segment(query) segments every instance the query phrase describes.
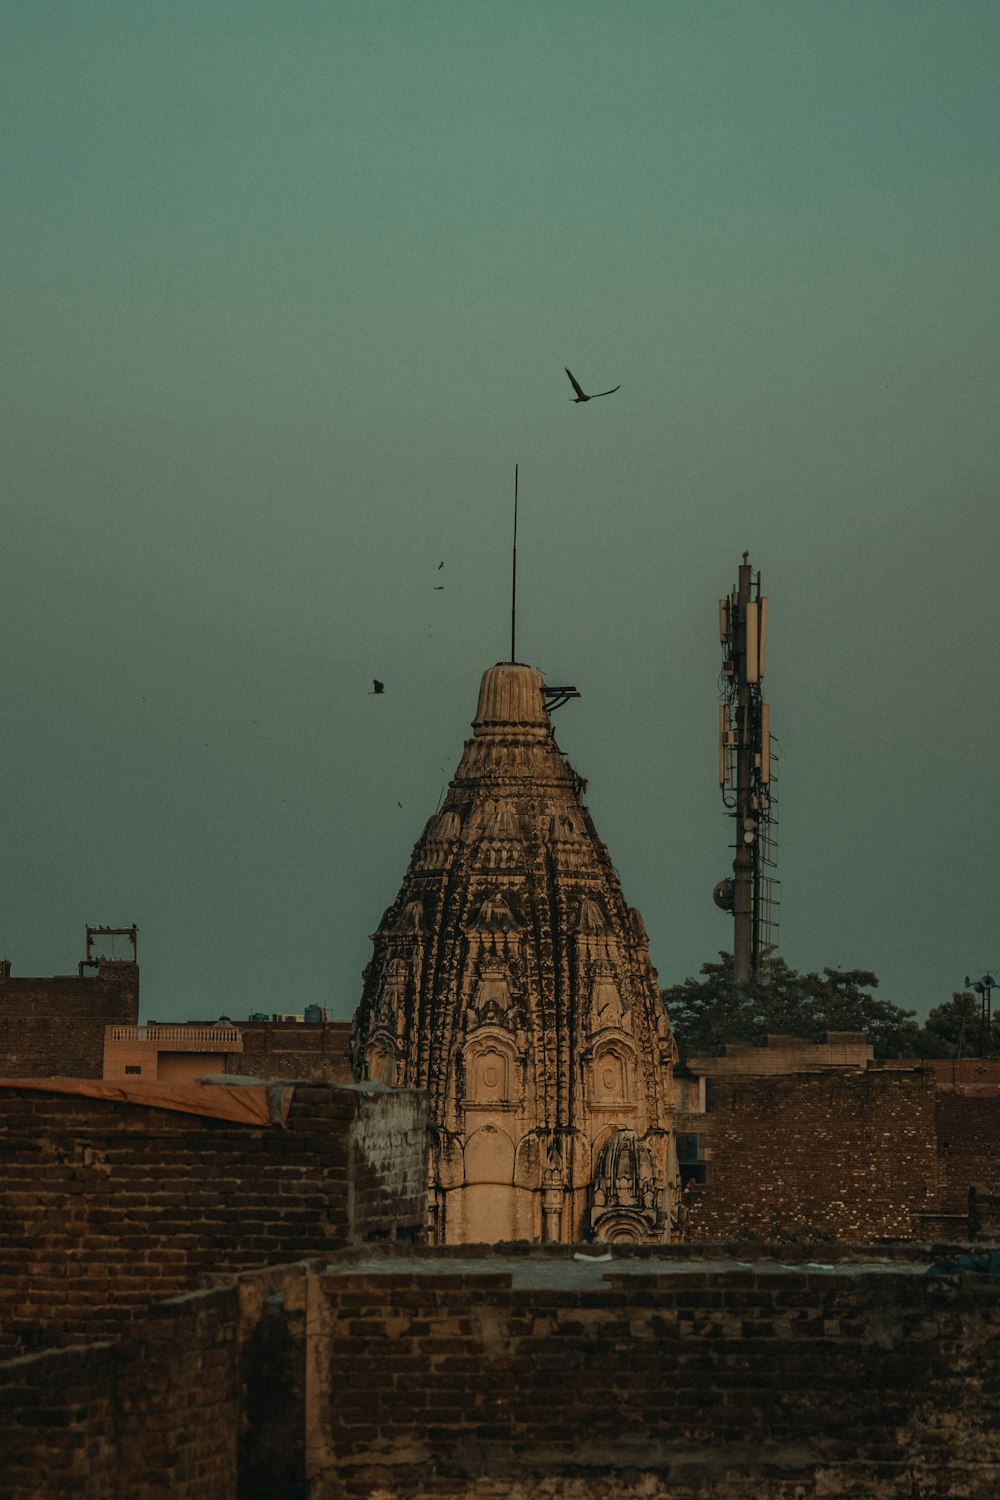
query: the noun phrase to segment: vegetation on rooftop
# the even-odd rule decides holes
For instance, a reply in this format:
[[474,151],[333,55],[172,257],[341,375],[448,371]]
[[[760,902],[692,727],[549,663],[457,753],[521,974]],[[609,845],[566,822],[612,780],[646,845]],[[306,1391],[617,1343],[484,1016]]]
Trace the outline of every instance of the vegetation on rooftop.
[[[983,1056],[980,999],[968,992],[956,992],[950,1000],[932,1010],[922,1025],[914,1012],[872,993],[880,982],[871,970],[826,968],[801,974],[778,956],[772,958],[768,975],[752,985],[735,982],[732,955],[722,952],[718,962],[705,962],[698,978],[691,977],[661,991],[682,1056],[720,1053],[726,1043],[764,1045],[769,1035],[789,1035],[820,1042],[827,1032],[864,1032],[872,1044],[876,1058],[942,1058]],[[996,1020],[986,1050],[992,1055],[1000,1054],[1000,1020]]]

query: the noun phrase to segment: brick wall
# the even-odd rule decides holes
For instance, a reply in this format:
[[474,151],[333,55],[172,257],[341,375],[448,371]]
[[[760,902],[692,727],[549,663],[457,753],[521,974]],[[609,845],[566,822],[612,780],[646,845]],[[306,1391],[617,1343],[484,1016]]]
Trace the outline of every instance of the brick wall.
[[8,964],[0,965],[0,1077],[44,1077],[59,1076],[97,1078],[102,1076],[105,1027],[110,1024],[135,1025],[139,1010],[139,972],[136,964],[102,959],[96,977],[10,978]]
[[240,1367],[243,1395],[239,1443],[239,1500],[301,1500],[307,1493],[306,1466],[307,1430],[311,1428],[307,1316],[317,1268],[316,1264],[277,1268],[267,1273],[248,1273],[241,1276],[239,1329]]
[[581,1264],[568,1249],[517,1256],[440,1251],[361,1258],[332,1271],[315,1263],[242,1274],[237,1285],[174,1299],[129,1326],[119,1343],[47,1352],[0,1365],[0,1493],[17,1500],[361,1500],[537,1500],[896,1500],[902,1497],[995,1500],[1000,1474],[1000,1432],[991,1415],[1000,1387],[1000,1285],[992,1276],[932,1277],[897,1248],[877,1267],[817,1246],[834,1263],[825,1271],[782,1265],[768,1252],[741,1270],[723,1252],[673,1247],[615,1254],[614,1264]]
[[352,1497],[557,1497],[573,1500],[641,1496],[648,1500],[804,1500],[808,1497],[964,1496],[968,1500],[994,1500],[1000,1478],[1000,1431],[989,1414],[1000,1386],[1000,1289],[992,1278],[937,1279],[890,1270],[830,1274],[762,1269],[609,1274],[594,1287],[573,1287],[571,1278],[494,1274],[484,1258],[478,1273],[437,1262],[418,1275],[397,1264],[386,1274],[323,1274],[312,1322],[317,1331],[309,1500],[348,1500]]
[[965,1213],[969,1185],[981,1185],[995,1194],[1000,1192],[1000,1098],[971,1095],[943,1090],[938,1093],[936,1101],[936,1118],[940,1171],[940,1190],[942,1205],[947,1211]]
[[0,1494],[8,1500],[205,1500],[302,1500],[305,1495],[306,1412],[306,1285],[315,1261],[244,1276],[217,1289],[194,1292],[153,1305],[115,1340],[44,1351],[0,1363]]
[[698,1191],[691,1217],[691,1235],[700,1240],[830,1239],[856,1242],[881,1237],[924,1237],[922,1213],[938,1206],[938,1168],[935,1135],[935,1084],[932,1076],[918,1071],[830,1072],[772,1078],[720,1079],[714,1083],[705,1127],[709,1141],[708,1184]]
[[356,1241],[423,1239],[427,1221],[427,1116],[414,1104],[426,1096],[406,1091],[394,1091],[376,1096],[381,1100],[379,1110],[361,1111],[354,1123],[351,1138],[348,1215]]
[[[426,1099],[416,1092],[366,1094],[353,1086],[306,1085],[296,1088],[287,1128],[243,1125],[136,1105],[22,1090],[2,1090],[4,1117],[0,1123],[0,1347],[13,1352],[113,1334],[125,1316],[156,1298],[189,1289],[204,1275],[322,1255],[371,1235],[420,1237],[426,1219]],[[382,1202],[371,1202],[377,1184]]]
[[242,1052],[227,1058],[225,1071],[263,1078],[304,1078],[319,1077],[335,1083],[351,1083],[352,1073],[346,1057],[352,1024],[348,1021],[309,1023],[239,1023],[242,1040]]
[[[1000,1092],[1000,1059],[988,1059],[976,1057],[966,1057],[959,1059],[922,1059],[920,1063],[921,1068],[933,1074],[940,1088],[982,1089],[987,1092]],[[874,1065],[880,1069],[913,1069],[913,1059],[881,1059]]]
[[146,1318],[130,1327],[128,1340],[47,1351],[0,1364],[0,1491],[7,1500],[151,1500],[235,1500],[240,1401],[235,1288],[231,1287],[167,1301],[151,1308]]

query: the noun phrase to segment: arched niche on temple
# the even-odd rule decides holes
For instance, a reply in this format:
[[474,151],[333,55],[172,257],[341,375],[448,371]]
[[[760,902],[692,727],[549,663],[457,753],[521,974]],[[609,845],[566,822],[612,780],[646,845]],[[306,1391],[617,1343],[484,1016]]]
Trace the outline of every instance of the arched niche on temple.
[[427,829],[435,840],[445,841],[459,839],[462,834],[462,818],[458,808],[447,808],[431,819]]
[[641,1244],[649,1242],[650,1237],[647,1225],[637,1214],[626,1212],[606,1214],[595,1227],[593,1238],[600,1243],[612,1243]]
[[463,1049],[462,1059],[464,1080],[464,1105],[471,1107],[501,1107],[516,1104],[521,1094],[519,1056],[509,1034],[495,1025],[479,1028],[469,1037]]
[[513,1184],[514,1176],[515,1148],[510,1137],[495,1126],[487,1124],[475,1131],[466,1142],[464,1152],[465,1182],[469,1184],[491,1183],[507,1185]]
[[631,1105],[635,1104],[635,1054],[631,1045],[623,1036],[615,1036],[598,1042],[594,1049],[591,1064],[591,1097],[594,1106]]
[[461,1140],[439,1131],[432,1153],[434,1171],[433,1175],[441,1188],[447,1190],[461,1186],[464,1180],[464,1153]]

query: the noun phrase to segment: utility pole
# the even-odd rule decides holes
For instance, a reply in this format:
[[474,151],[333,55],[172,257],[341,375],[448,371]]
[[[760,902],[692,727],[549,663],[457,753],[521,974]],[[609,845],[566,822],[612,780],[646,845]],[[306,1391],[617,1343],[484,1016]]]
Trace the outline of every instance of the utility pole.
[[715,903],[734,916],[734,978],[740,985],[759,979],[776,944],[778,882],[763,874],[762,867],[775,865],[777,812],[776,757],[773,762],[769,708],[762,696],[767,609],[767,599],[760,594],[760,574],[753,576],[748,553],[744,553],[736,587],[728,598],[720,600],[720,635],[723,647],[722,700],[720,707],[720,783],[726,808],[735,821],[733,876],[715,886]]
[[973,981],[968,975],[965,980],[965,988],[976,993],[980,999],[980,1056],[989,1057],[992,1051],[992,993],[997,984],[991,971],[985,971],[978,980]]

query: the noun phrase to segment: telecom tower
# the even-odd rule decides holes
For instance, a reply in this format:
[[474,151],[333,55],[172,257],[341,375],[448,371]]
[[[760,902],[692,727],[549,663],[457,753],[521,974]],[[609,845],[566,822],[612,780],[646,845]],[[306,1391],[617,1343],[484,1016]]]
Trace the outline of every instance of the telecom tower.
[[720,635],[723,648],[719,717],[719,779],[725,806],[735,822],[733,877],[719,882],[713,895],[717,905],[734,915],[734,978],[739,984],[766,977],[771,957],[777,948],[780,881],[763,873],[777,864],[777,791],[778,747],[770,732],[770,715],[760,687],[764,674],[767,601],[760,593],[760,572],[754,576],[745,551],[736,589],[720,602]]

